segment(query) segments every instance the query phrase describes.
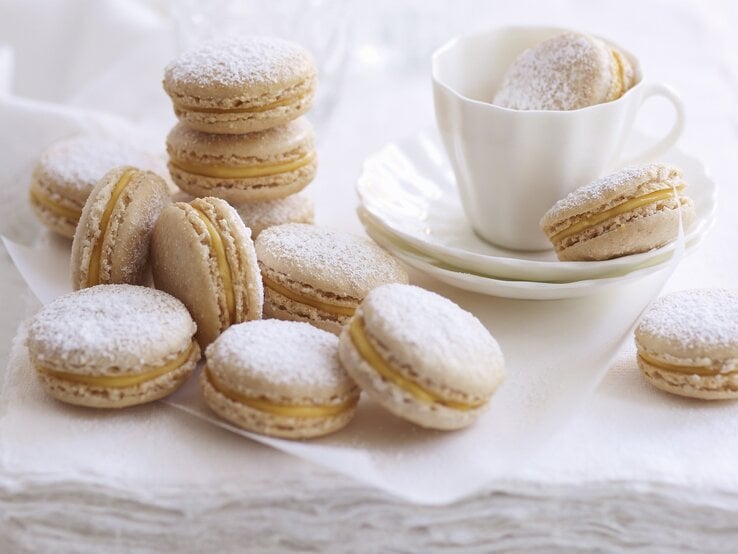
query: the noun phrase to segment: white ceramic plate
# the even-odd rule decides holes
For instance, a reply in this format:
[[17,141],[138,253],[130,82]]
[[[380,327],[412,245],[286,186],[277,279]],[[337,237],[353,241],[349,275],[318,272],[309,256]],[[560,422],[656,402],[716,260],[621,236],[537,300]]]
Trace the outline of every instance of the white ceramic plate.
[[[443,282],[458,288],[497,297],[532,300],[549,300],[582,297],[594,294],[610,287],[619,286],[641,279],[663,269],[669,265],[669,260],[647,266],[617,277],[609,277],[581,280],[564,283],[554,283],[497,279],[466,272],[455,267],[446,265],[409,247],[404,247],[397,244],[391,236],[365,219],[365,214],[361,208],[359,214],[370,237],[406,264]],[[690,252],[700,241],[703,235],[691,239],[686,245],[686,252]],[[680,249],[676,248],[677,256],[681,255]],[[677,264],[680,259],[673,259],[672,263]]]
[[[652,251],[604,261],[584,262],[560,262],[552,250],[539,252],[511,251],[489,244],[478,237],[467,223],[457,194],[454,175],[442,146],[434,131],[420,133],[407,139],[389,144],[366,160],[357,187],[361,204],[365,211],[364,222],[388,234],[395,243],[412,247],[416,252],[432,261],[450,265],[462,271],[497,279],[552,283],[571,283],[576,281],[623,276],[630,272],[661,264],[670,258],[675,248],[674,243]],[[696,220],[686,233],[687,244],[696,244],[710,228],[714,220],[716,201],[716,186],[701,161],[673,147],[662,158],[683,169],[688,186],[687,192],[695,202]],[[653,142],[643,135],[635,133],[627,147],[636,148]]]

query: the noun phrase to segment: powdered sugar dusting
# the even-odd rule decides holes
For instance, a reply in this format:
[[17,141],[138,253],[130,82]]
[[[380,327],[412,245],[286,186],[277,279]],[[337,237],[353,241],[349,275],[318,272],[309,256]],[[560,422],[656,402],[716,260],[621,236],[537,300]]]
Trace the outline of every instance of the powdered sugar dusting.
[[293,279],[324,290],[355,297],[361,299],[374,287],[391,282],[407,282],[407,274],[393,257],[370,240],[348,233],[306,224],[286,224],[269,228],[262,232],[256,240],[257,257],[266,267],[286,274]]
[[480,321],[473,315],[446,298],[417,286],[397,284],[389,284],[375,289],[367,296],[361,308],[367,331],[388,347],[391,352],[422,376],[469,394],[484,396],[493,392],[504,374],[502,353],[496,341]]
[[113,168],[121,166],[131,166],[143,169],[157,170],[161,169],[153,156],[137,149],[131,145],[109,138],[91,135],[80,135],[53,143],[42,155],[37,166],[37,172],[71,189],[89,192],[104,175]]
[[141,370],[142,366],[161,362],[163,358],[182,351],[190,341],[196,327],[184,305],[177,299],[161,291],[133,285],[99,285],[59,297],[40,311],[30,323],[28,343],[32,359],[39,364],[52,363],[54,367],[63,366],[66,372],[112,373]]
[[[734,357],[738,357],[738,291],[726,289],[694,289],[676,292],[657,299],[645,313],[636,330],[636,337],[639,342],[645,342],[647,347],[655,341],[674,347],[678,347],[681,352],[693,350],[698,354],[709,356],[712,350],[725,350]],[[666,352],[677,356],[680,352]]]
[[207,348],[206,356],[209,367],[220,374],[242,375],[249,379],[283,388],[294,387],[301,389],[320,388],[343,389],[352,387],[351,381],[342,368],[338,358],[338,338],[332,334],[314,327],[307,323],[269,319],[247,322],[231,326],[213,343]]
[[662,163],[649,163],[629,167],[616,171],[579,188],[575,190],[559,201],[544,215],[541,221],[541,226],[546,227],[553,224],[558,220],[569,217],[591,209],[594,205],[604,203],[618,195],[626,193],[647,182],[652,181],[662,182],[665,187],[671,186],[671,180],[681,179],[681,171],[674,166]]
[[275,37],[238,37],[232,36],[209,41],[192,50],[186,52],[168,65],[165,71],[165,79],[175,83],[185,83],[206,86],[232,86],[260,84],[270,85],[298,79],[307,73],[314,73],[314,62],[310,54],[298,44]]
[[245,225],[251,229],[253,236],[257,237],[264,230],[273,226],[292,222],[301,223],[312,223],[314,216],[314,202],[302,192],[288,196],[287,198],[261,202],[246,203],[235,206]]
[[502,87],[495,96],[494,103],[507,108],[526,110],[574,110],[604,101],[610,88],[611,75],[610,68],[611,62],[609,48],[600,40],[590,36],[578,33],[566,33],[547,40],[522,52],[505,74]]

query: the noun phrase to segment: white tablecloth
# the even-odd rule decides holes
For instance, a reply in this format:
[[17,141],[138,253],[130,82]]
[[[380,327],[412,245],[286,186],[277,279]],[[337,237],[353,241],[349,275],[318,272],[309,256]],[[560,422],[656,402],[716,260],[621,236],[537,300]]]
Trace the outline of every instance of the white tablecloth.
[[[13,425],[0,405],[0,462],[28,458],[28,467],[0,470],[0,552],[35,551],[116,551],[214,550],[239,551],[247,538],[253,551],[345,551],[346,541],[354,541],[354,551],[460,549],[530,550],[541,545],[568,551],[605,549],[736,551],[738,536],[738,405],[728,402],[707,405],[665,396],[644,384],[635,367],[632,345],[627,343],[611,371],[572,424],[558,433],[533,459],[498,478],[488,492],[449,506],[432,508],[411,506],[343,477],[224,432],[209,429],[202,448],[192,447],[205,436],[201,423],[171,411],[144,407],[126,415],[137,425],[149,425],[153,442],[176,426],[185,437],[172,446],[171,463],[145,476],[126,473],[126,459],[142,455],[121,450],[119,459],[108,461],[116,478],[65,479],[48,470],[60,461],[33,459],[34,440],[11,437]],[[684,260],[667,287],[733,286],[738,265],[738,224],[731,212],[738,203],[735,157],[738,145],[738,39],[733,32],[738,16],[728,2],[601,2],[515,3],[463,1],[451,5],[442,2],[355,4],[350,35],[355,39],[337,107],[320,130],[321,172],[313,187],[334,199],[333,222],[359,231],[353,186],[363,158],[393,138],[433,125],[427,56],[431,48],[453,34],[475,28],[510,23],[549,24],[580,28],[612,38],[639,55],[651,79],[668,82],[680,91],[687,105],[688,125],[681,147],[705,160],[721,188],[717,226],[698,252]],[[14,79],[9,54],[0,52],[0,95],[11,81],[20,120],[23,109],[48,109],[48,118],[58,117],[51,102],[117,112],[152,129],[166,128],[173,121],[156,72],[140,75],[151,91],[150,101],[136,105],[106,105],[106,88],[131,85],[65,69],[96,65],[60,58],[68,41],[89,41],[89,55],[94,61],[96,40],[118,41],[121,55],[110,63],[127,64],[125,51],[149,48],[165,60],[175,45],[165,6],[112,2],[38,3],[33,10],[21,1],[0,3],[0,42],[16,46]],[[4,314],[0,322],[1,348],[7,349],[19,323],[36,306],[3,251],[0,266]],[[83,12],[66,8],[72,4],[107,11],[118,21],[116,37],[67,32]],[[14,156],[13,143],[35,141],[40,149],[52,139],[40,125],[13,137],[2,136],[3,160]],[[212,474],[193,480],[187,466],[205,462],[212,451],[221,452]],[[4,202],[34,162],[29,158],[18,175],[1,175]],[[656,106],[638,122],[645,130],[657,128],[669,117]],[[38,393],[23,379],[7,382],[5,390],[35,398]],[[24,214],[0,223],[3,233],[23,235]],[[123,442],[132,422],[120,421],[121,433],[109,440]],[[119,132],[124,125],[112,118],[108,124]],[[10,436],[17,450],[2,450]],[[64,412],[74,423],[73,408]]]

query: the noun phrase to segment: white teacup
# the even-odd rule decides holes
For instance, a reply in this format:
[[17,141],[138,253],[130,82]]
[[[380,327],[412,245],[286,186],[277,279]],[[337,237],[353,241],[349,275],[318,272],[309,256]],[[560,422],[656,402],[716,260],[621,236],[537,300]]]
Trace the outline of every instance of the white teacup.
[[[491,103],[507,69],[522,51],[542,41],[567,31],[560,28],[526,27],[505,27],[481,33],[458,37],[437,50],[433,56],[433,88],[437,124],[455,173],[464,210],[473,228],[485,240],[506,248],[522,250],[539,250],[552,247],[539,228],[539,219],[558,200],[574,189],[601,176],[609,169],[652,160],[665,152],[678,140],[684,126],[684,107],[677,94],[666,85],[646,83],[637,59],[630,53],[618,47],[629,59],[635,70],[636,84],[619,99],[572,111],[514,110],[496,106]],[[621,152],[633,126],[639,108],[650,96],[663,96],[673,103],[676,115],[674,125],[663,138],[644,151],[626,160],[620,159]]]

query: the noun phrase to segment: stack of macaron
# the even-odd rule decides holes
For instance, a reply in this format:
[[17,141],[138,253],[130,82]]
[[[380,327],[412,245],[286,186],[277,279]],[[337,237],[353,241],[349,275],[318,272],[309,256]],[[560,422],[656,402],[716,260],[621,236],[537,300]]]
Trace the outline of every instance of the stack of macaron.
[[[277,38],[249,38],[213,41],[176,59],[167,69],[164,84],[180,120],[167,139],[170,175],[182,190],[172,198],[167,182],[123,151],[97,160],[96,175],[73,186],[48,184],[55,149],[40,161],[31,193],[35,209],[55,230],[74,236],[71,267],[74,292],[50,302],[31,322],[27,342],[30,357],[45,391],[60,401],[88,407],[121,408],[163,398],[187,380],[205,352],[205,362],[199,380],[205,403],[222,418],[251,431],[284,438],[312,438],[339,430],[354,418],[361,391],[401,418],[432,429],[458,429],[475,421],[505,375],[502,355],[494,338],[475,317],[443,297],[407,284],[409,277],[398,261],[369,239],[313,225],[312,203],[297,193],[313,179],[316,165],[312,129],[302,116],[311,105],[316,79],[312,58],[299,46]],[[149,284],[149,267],[155,290],[142,285]],[[70,145],[56,147],[68,153]]]
[[171,99],[179,122],[167,136],[170,175],[183,192],[177,199],[187,201],[195,197],[219,197],[235,207],[255,237],[265,225],[291,222],[312,223],[314,207],[309,197],[298,193],[314,179],[317,166],[313,129],[304,115],[312,106],[317,82],[316,69],[312,55],[299,45],[279,38],[254,36],[214,39],[184,53],[166,67],[163,85]]

